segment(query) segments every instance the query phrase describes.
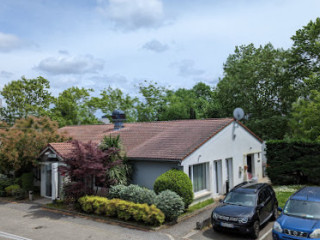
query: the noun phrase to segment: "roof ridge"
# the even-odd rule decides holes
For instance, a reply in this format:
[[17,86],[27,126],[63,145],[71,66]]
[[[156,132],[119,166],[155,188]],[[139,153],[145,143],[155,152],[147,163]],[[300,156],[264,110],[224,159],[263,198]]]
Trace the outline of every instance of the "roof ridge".
[[[219,120],[229,120],[234,119],[230,117],[226,117],[224,118],[212,118],[194,119],[178,119],[172,120],[158,121],[154,121],[136,122],[124,122],[124,124],[143,124],[160,123],[168,123],[182,121],[202,121]],[[91,126],[109,126],[113,125],[113,123],[110,123],[106,124],[92,124],[74,125],[68,125],[61,128],[60,129],[68,127],[74,127]]]

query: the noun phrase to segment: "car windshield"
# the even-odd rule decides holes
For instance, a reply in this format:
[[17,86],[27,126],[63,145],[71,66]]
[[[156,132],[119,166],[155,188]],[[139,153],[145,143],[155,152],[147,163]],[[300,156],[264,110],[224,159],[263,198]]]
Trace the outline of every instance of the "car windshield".
[[256,196],[257,195],[253,194],[238,192],[229,192],[226,197],[224,201],[225,203],[237,205],[243,206],[247,206],[251,207],[255,206],[256,200]]
[[305,218],[316,219],[320,219],[320,202],[305,201],[299,200],[288,200],[288,201],[284,208],[283,212],[287,215]]

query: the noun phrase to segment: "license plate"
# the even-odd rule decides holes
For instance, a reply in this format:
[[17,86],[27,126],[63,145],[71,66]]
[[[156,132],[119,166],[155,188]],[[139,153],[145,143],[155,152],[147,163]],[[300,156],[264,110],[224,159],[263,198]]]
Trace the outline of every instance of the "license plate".
[[230,228],[234,228],[234,225],[233,224],[221,222],[221,226],[224,227]]

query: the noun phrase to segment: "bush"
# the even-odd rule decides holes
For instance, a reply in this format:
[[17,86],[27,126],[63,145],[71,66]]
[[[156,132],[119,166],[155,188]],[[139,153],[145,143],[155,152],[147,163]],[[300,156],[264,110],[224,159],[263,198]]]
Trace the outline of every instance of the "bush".
[[110,217],[116,217],[120,219],[127,220],[134,220],[139,222],[143,222],[149,225],[160,225],[164,222],[165,216],[161,211],[153,205],[149,206],[146,204],[139,204],[123,200],[117,199],[112,199],[110,200],[106,198],[94,196],[84,196],[78,200],[81,206],[82,210],[88,213],[94,213],[100,215],[104,215]]
[[108,196],[110,199],[114,198],[118,198],[124,200],[130,201],[136,203],[145,203],[149,205],[155,204],[154,203],[154,201],[156,197],[155,191],[135,185],[132,184],[127,187],[122,185],[118,185],[111,188]]
[[170,221],[175,220],[183,213],[184,209],[184,203],[182,199],[179,195],[174,192],[170,190],[166,190],[162,192],[156,197],[155,202],[156,207],[160,209],[165,215],[166,219]]
[[156,180],[154,184],[154,191],[158,194],[163,191],[166,190],[170,190],[178,194],[182,199],[185,205],[185,210],[193,201],[193,190],[192,183],[190,179],[187,174],[180,170],[172,169],[159,176]]
[[316,184],[318,185],[320,181],[320,177],[319,173],[320,169],[320,142],[302,141],[286,141],[279,140],[275,141],[268,141],[266,145],[266,156],[268,160],[268,164],[267,169],[268,176],[273,184],[283,185],[296,184]]
[[16,185],[11,185],[5,188],[5,190],[8,196],[14,196],[15,194],[16,193],[21,191],[21,189],[19,185],[15,184]]
[[13,185],[14,182],[13,179],[11,179],[5,176],[6,175],[1,175],[0,180],[0,191],[6,190],[5,189],[5,188],[11,185]]
[[63,185],[63,193],[64,199],[67,204],[72,204],[77,203],[79,198],[84,196],[93,194],[93,192],[91,188],[85,186],[85,184],[81,182],[70,182],[68,183]]
[[114,185],[116,186],[111,186],[110,190],[109,188],[108,198],[111,199],[116,198],[121,199],[120,194],[120,192],[124,191],[127,187],[128,186],[120,185]]
[[28,172],[30,173],[26,173],[22,174],[21,179],[22,189],[24,189],[26,191],[33,190],[33,184],[34,186],[33,182],[34,178],[33,172]]

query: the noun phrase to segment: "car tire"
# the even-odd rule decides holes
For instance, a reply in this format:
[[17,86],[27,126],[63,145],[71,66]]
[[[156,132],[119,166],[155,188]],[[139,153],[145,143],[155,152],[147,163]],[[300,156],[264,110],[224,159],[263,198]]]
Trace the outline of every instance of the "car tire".
[[253,225],[252,232],[251,231],[251,236],[253,239],[257,239],[259,236],[260,228],[260,224],[258,220],[256,220]]
[[278,217],[279,216],[278,211],[278,207],[276,204],[273,209],[273,213],[271,214],[273,214],[271,220],[276,220]]

